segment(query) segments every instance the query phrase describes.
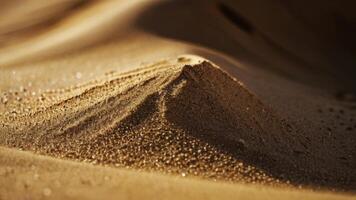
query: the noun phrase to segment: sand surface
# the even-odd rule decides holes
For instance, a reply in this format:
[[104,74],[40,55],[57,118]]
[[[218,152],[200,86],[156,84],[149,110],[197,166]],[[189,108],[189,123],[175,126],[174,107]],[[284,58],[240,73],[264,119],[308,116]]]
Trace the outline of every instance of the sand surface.
[[[241,198],[248,199],[343,199],[353,198],[356,186],[356,123],[355,72],[352,68],[352,49],[340,48],[344,43],[337,34],[346,34],[347,30],[318,37],[327,27],[317,23],[307,8],[297,16],[292,14],[301,7],[298,2],[284,3],[265,1],[263,10],[256,10],[254,2],[242,1],[101,1],[97,2],[55,1],[24,4],[21,8],[12,3],[4,4],[0,17],[12,19],[0,22],[0,155],[0,199],[30,199],[51,198],[96,199],[100,198],[147,199],[221,199]],[[352,19],[352,13],[341,6],[323,5],[323,9],[343,13],[345,19]],[[271,13],[268,18],[257,13]],[[306,28],[305,21],[314,28]],[[277,28],[292,25],[287,29]],[[291,37],[296,31],[299,35]]]
[[216,182],[180,177],[168,176],[157,173],[150,173],[96,166],[75,162],[65,161],[42,156],[34,155],[30,153],[7,149],[0,147],[0,164],[1,181],[0,185],[1,199],[83,199],[195,199],[234,199],[238,198],[249,199],[289,199],[355,199],[348,195],[334,194],[327,192],[313,192],[302,190],[297,190],[278,188],[273,188],[258,186],[238,184],[229,184],[222,182]]

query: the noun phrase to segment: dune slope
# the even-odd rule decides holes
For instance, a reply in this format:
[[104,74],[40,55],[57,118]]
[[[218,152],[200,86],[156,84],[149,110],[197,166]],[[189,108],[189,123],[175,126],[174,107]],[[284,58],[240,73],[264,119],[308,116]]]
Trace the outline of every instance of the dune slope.
[[[264,105],[237,80],[209,62],[182,57],[174,64],[162,62],[135,71],[122,74],[113,74],[109,80],[98,81],[66,90],[62,93],[63,98],[53,104],[49,104],[42,109],[34,110],[28,114],[19,112],[19,114],[7,113],[4,118],[3,135],[0,142],[6,146],[19,148],[53,156],[120,167],[130,167],[147,170],[155,170],[187,176],[191,175],[224,180],[271,184],[296,184],[324,186],[337,186],[348,187],[352,186],[350,171],[339,171],[337,163],[324,170],[315,169],[315,162],[323,161],[318,152],[310,152],[305,144],[304,138],[289,124],[274,114],[268,107]],[[42,101],[34,101],[34,106]],[[312,158],[314,162],[307,162]]]

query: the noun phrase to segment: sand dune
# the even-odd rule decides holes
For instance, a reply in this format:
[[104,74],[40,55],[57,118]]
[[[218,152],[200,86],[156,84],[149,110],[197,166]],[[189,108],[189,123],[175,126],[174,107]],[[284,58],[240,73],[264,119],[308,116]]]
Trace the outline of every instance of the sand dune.
[[[356,107],[353,32],[355,18],[351,1],[329,2],[316,0],[312,2],[259,0],[162,1],[158,0],[132,0],[126,1],[71,1],[1,2],[0,10],[0,199],[71,198],[75,199],[122,198],[200,199],[204,198],[283,199],[342,199],[353,198],[356,186],[356,164],[355,131]],[[338,192],[350,192],[346,196]]]
[[[200,57],[182,56],[175,59],[162,61],[133,71],[120,74],[111,73],[107,79],[100,79],[52,94],[50,92],[41,94],[39,99],[28,99],[27,105],[33,108],[32,113],[21,110],[5,112],[1,143],[6,146],[19,148],[53,156],[119,167],[129,167],[148,170],[157,170],[167,173],[183,174],[185,176],[199,176],[207,178],[277,185],[282,184],[323,186],[350,189],[354,187],[354,170],[350,167],[336,163],[326,165],[322,171],[314,165],[323,165],[325,152],[312,151],[305,146],[304,139],[296,129],[275,114],[269,107],[265,105],[240,82],[209,62]],[[48,95],[63,97],[41,108],[38,104],[43,104]],[[314,158],[312,162],[306,156]]]
[[[274,146],[273,142],[283,131],[277,119],[270,115],[265,107],[237,81],[211,64],[196,57],[179,57],[175,63],[166,61],[131,72],[112,76],[109,80],[99,84],[93,83],[79,94],[29,114],[18,113],[16,117],[8,116],[9,123],[6,127],[8,133],[2,143],[8,146],[30,150],[56,156],[115,166],[128,166],[136,168],[161,170],[167,172],[231,180],[240,180],[250,182],[272,183],[278,181],[252,166],[242,162],[236,153],[255,161],[269,158],[263,158],[256,152],[264,152],[258,147],[260,143],[271,143],[270,150]],[[267,130],[267,123],[276,136],[265,135]],[[17,133],[13,134],[14,129]]]

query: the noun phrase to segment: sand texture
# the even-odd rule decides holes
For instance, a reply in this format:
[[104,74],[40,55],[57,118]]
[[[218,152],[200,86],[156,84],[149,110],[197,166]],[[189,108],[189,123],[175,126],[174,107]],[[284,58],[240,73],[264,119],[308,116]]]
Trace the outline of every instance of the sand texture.
[[106,167],[94,166],[82,163],[65,161],[7,149],[0,147],[0,169],[1,181],[0,186],[1,199],[113,199],[234,199],[238,198],[247,199],[261,199],[261,197],[272,199],[320,199],[331,200],[338,199],[355,199],[349,195],[334,194],[326,192],[313,192],[302,190],[296,190],[280,188],[273,188],[240,184],[229,184],[222,182],[217,182],[205,181],[197,179],[190,179],[179,177],[173,177],[155,173],[138,172],[122,169],[115,169]]
[[[20,7],[15,3],[4,3],[0,10],[0,23],[0,200],[17,199],[267,199],[355,199],[356,185],[356,101],[352,41],[348,44],[340,38],[352,30],[346,29],[353,12],[340,4],[312,3],[306,8],[296,1],[285,3],[274,1],[228,1],[179,1],[136,0],[132,1],[79,1],[27,2]],[[324,13],[339,13],[337,20],[326,25],[320,22],[331,16]],[[332,32],[329,26],[340,32]]]

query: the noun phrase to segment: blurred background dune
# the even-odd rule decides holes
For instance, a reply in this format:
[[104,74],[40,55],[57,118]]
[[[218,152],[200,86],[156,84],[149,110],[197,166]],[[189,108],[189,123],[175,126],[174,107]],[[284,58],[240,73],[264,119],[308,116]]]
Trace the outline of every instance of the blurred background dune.
[[238,59],[272,70],[287,77],[303,81],[325,78],[327,83],[331,80],[349,89],[353,89],[355,73],[355,53],[356,15],[353,11],[355,5],[354,1],[349,0],[335,1],[299,1],[257,0],[249,1],[245,0],[177,1],[140,0],[126,1],[82,1],[78,0],[64,1],[17,1],[1,1],[0,28],[0,66],[12,66],[26,62],[39,60],[78,50],[85,47],[107,43],[113,40],[123,41],[130,35],[138,32],[144,44],[145,40],[143,36],[152,34],[216,50]]

